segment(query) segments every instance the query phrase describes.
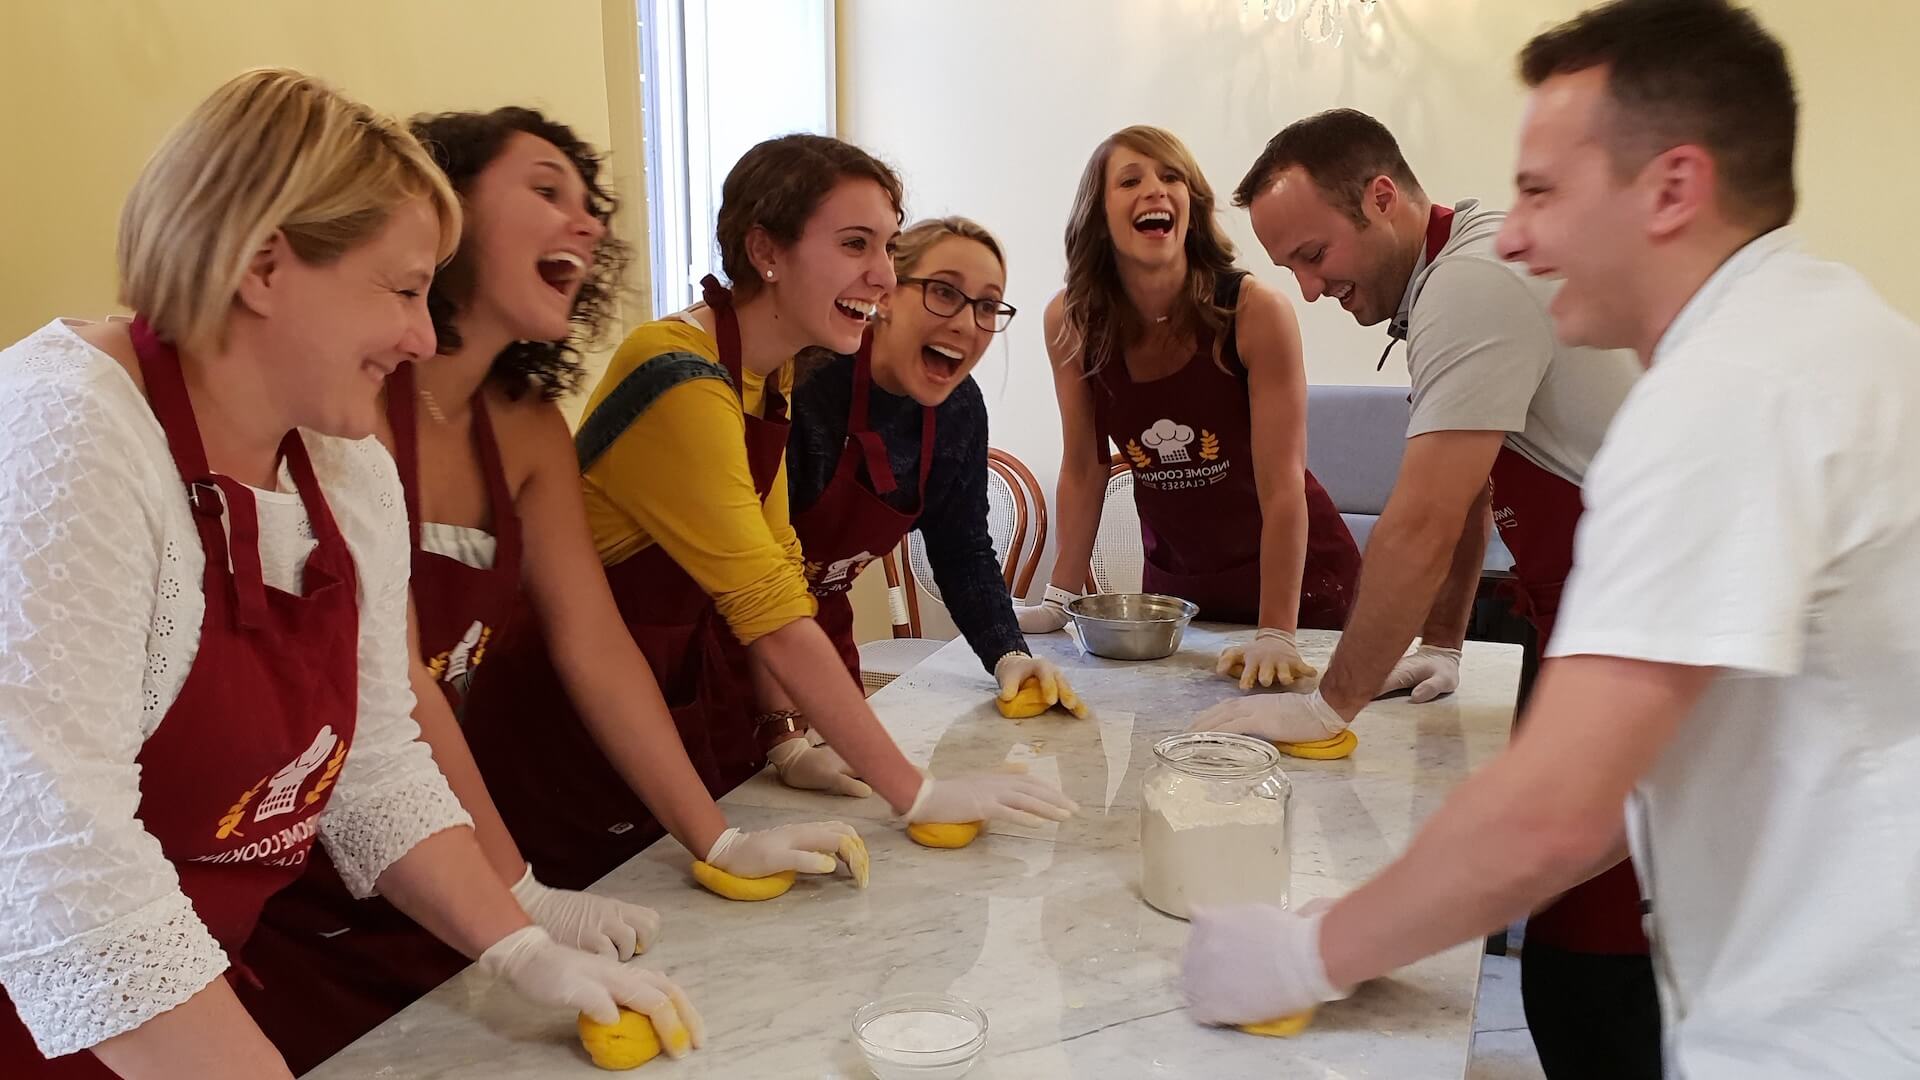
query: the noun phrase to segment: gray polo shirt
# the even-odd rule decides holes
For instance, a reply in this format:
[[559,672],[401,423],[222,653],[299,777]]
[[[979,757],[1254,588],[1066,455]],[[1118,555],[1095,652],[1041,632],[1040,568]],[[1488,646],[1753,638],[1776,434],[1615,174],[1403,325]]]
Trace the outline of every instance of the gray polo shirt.
[[1407,354],[1412,393],[1408,437],[1448,430],[1503,431],[1507,445],[1535,464],[1575,484],[1581,483],[1612,417],[1642,369],[1631,352],[1572,348],[1558,343],[1546,307],[1558,283],[1527,275],[1522,267],[1499,259],[1494,240],[1506,215],[1468,200],[1456,204],[1451,237],[1430,265],[1422,254],[1397,317],[1409,328]]

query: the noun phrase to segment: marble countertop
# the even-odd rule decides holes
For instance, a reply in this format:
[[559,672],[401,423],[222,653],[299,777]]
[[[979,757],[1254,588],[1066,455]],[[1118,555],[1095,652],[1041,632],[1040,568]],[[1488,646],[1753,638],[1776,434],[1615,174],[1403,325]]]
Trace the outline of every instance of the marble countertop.
[[[1033,774],[1058,781],[1083,809],[1071,821],[1038,829],[998,825],[968,849],[938,852],[911,844],[879,798],[856,801],[788,790],[763,774],[722,800],[732,822],[746,828],[835,817],[859,827],[872,852],[872,887],[858,892],[845,876],[803,879],[784,897],[757,905],[724,901],[691,884],[685,849],[665,839],[599,882],[596,890],[654,907],[664,918],[661,940],[640,962],[673,974],[707,1020],[707,1047],[677,1063],[660,1057],[637,1074],[652,1078],[855,1080],[869,1075],[849,1032],[852,1013],[866,1001],[906,991],[954,992],[988,1012],[990,1043],[968,1080],[1113,1080],[1166,1077],[1459,1080],[1469,1059],[1481,948],[1473,942],[1428,959],[1322,1010],[1307,1033],[1281,1041],[1197,1026],[1184,1014],[1175,977],[1187,926],[1150,908],[1138,895],[1141,778],[1157,739],[1182,730],[1196,711],[1239,691],[1210,672],[1218,650],[1251,630],[1194,625],[1178,653],[1160,662],[1124,663],[1082,655],[1067,634],[1031,638],[1036,651],[1060,662],[1097,715],[1083,722],[1056,711],[1016,724],[991,707],[992,681],[958,640],[874,696],[873,706],[909,756],[941,773],[1023,763]],[[1469,643],[1459,693],[1422,706],[1400,698],[1372,705],[1356,726],[1361,746],[1343,762],[1286,761],[1294,789],[1294,903],[1347,891],[1398,853],[1453,786],[1507,743],[1520,665],[1518,646]],[[599,1076],[578,1045],[571,1014],[536,1008],[469,970],[308,1074],[312,1080]],[[1300,641],[1306,659],[1323,665],[1338,635],[1304,631]]]

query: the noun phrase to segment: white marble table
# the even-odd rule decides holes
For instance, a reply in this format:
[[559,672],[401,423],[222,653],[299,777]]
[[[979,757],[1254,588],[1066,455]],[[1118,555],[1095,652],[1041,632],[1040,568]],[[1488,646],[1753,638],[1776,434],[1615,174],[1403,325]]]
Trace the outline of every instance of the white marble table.
[[[666,839],[600,881],[598,890],[657,908],[665,918],[662,939],[642,961],[672,973],[706,1017],[708,1047],[677,1063],[661,1058],[635,1074],[655,1078],[852,1080],[869,1076],[850,1034],[850,1017],[865,1001],[908,990],[956,992],[989,1013],[990,1043],[969,1080],[1298,1077],[1334,1080],[1462,1078],[1470,1050],[1481,947],[1468,943],[1361,989],[1351,1000],[1324,1009],[1306,1034],[1282,1041],[1195,1026],[1182,1009],[1175,978],[1186,927],[1138,898],[1140,781],[1156,739],[1183,729],[1194,712],[1238,690],[1209,670],[1220,647],[1251,632],[1194,626],[1178,655],[1154,663],[1121,663],[1080,655],[1066,634],[1033,639],[1035,648],[1061,662],[1098,716],[1085,723],[1055,712],[1018,724],[1000,718],[988,700],[993,685],[963,642],[954,642],[871,700],[908,755],[942,773],[1017,762],[1062,785],[1083,809],[1072,821],[1038,830],[999,826],[964,851],[923,850],[907,840],[880,799],[857,801],[789,791],[763,775],[724,799],[731,821],[746,827],[836,816],[859,826],[873,854],[871,888],[857,892],[845,878],[805,879],[779,900],[752,905],[721,900],[691,885],[686,851]],[[1345,891],[1397,853],[1454,784],[1506,744],[1520,664],[1519,647],[1473,643],[1466,649],[1461,692],[1433,703],[1379,702],[1360,719],[1360,748],[1344,762],[1288,761],[1295,817],[1295,902]],[[571,1015],[530,1006],[469,970],[307,1075],[313,1078],[584,1078],[599,1075],[578,1046]],[[1324,663],[1337,634],[1302,634],[1307,659]]]

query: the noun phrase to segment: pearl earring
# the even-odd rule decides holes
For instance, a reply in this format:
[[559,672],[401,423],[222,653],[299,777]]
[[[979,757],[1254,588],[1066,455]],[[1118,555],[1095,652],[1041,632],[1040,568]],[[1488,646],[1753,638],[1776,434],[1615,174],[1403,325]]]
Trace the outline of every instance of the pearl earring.
[[774,280],[774,271],[770,269],[765,272],[766,279],[770,281]]

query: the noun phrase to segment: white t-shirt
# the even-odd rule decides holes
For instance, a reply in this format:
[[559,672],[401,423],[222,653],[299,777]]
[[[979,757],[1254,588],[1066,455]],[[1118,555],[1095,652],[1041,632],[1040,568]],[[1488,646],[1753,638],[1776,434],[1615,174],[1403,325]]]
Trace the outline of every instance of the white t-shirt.
[[[203,549],[162,429],[125,369],[56,321],[0,353],[0,981],[43,1053],[53,1056],[88,1048],[183,1002],[220,975],[229,962],[180,889],[177,873],[136,816],[141,769],[134,760],[176,699],[197,652],[203,615]],[[375,440],[349,441],[302,433],[314,470],[354,560],[358,587],[358,719],[350,752],[318,834],[351,891],[366,896],[382,872],[423,838],[471,820],[447,787],[413,721],[406,616],[410,544],[393,460]],[[314,540],[302,502],[283,468],[279,492],[256,491],[263,576],[271,587],[296,593]]]
[[1407,438],[1438,431],[1502,431],[1507,445],[1540,468],[1579,485],[1617,407],[1641,372],[1632,353],[1568,347],[1558,342],[1546,307],[1558,285],[1499,258],[1494,242],[1506,214],[1467,199],[1456,205],[1449,239],[1429,265],[1423,250],[1397,317],[1408,327],[1407,360],[1412,391]]
[[1758,238],[1729,259],[1692,299],[1659,343],[1649,372],[1629,394],[1588,474],[1574,569],[1550,655],[1590,654],[1723,668],[1626,807],[1633,852],[1654,912],[1650,921],[1667,1025],[1669,1075],[1690,1080],[1830,1077],[1851,1080],[1920,1076],[1920,584],[1920,328],[1898,315],[1851,270],[1801,253],[1787,229]]

